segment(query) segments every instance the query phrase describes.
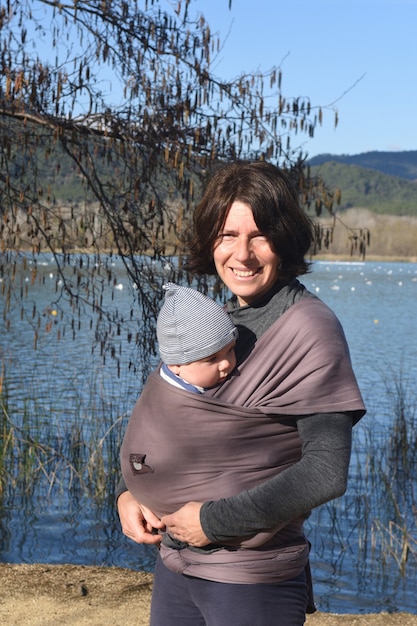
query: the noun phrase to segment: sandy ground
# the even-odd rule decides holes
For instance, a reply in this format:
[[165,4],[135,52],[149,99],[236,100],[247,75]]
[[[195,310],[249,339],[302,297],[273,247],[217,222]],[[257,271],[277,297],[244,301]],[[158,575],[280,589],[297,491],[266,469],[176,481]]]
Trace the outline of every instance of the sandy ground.
[[[153,579],[152,574],[135,572],[131,570],[120,568],[106,568],[71,565],[20,565],[0,564],[0,623],[9,626],[55,626],[59,625],[72,626],[147,626],[149,622],[149,607]],[[391,614],[383,613],[367,615],[338,615],[319,612],[307,617],[306,626],[392,626],[417,626],[417,616],[403,613]]]

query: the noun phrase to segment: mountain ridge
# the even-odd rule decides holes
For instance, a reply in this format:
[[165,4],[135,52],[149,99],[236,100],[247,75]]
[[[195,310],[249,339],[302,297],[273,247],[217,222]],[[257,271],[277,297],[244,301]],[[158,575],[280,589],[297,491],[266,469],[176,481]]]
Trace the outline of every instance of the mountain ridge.
[[312,176],[321,178],[329,189],[341,191],[341,201],[339,206],[340,210],[356,207],[366,208],[379,214],[417,217],[417,151],[381,152],[375,151],[351,155],[320,154],[306,161]]
[[417,181],[417,149],[410,151],[372,151],[360,153],[352,155],[324,153],[308,159],[306,164],[312,166],[318,166],[331,161],[348,165],[355,165],[361,167],[378,171],[390,175],[406,179],[412,181]]

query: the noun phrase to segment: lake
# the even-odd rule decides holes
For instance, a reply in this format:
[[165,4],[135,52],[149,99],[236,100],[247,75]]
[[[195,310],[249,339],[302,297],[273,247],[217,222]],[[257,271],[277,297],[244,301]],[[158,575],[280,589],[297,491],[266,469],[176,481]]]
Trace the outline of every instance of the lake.
[[[406,518],[411,530],[404,575],[392,545],[384,551],[384,529],[371,520],[373,504],[363,484],[369,450],[375,450],[374,461],[384,457],[386,444],[391,436],[393,421],[393,397],[399,387],[406,396],[408,410],[416,410],[417,366],[417,263],[360,262],[314,262],[312,272],[301,281],[332,308],[342,322],[350,348],[353,364],[368,410],[367,415],[355,429],[354,452],[349,490],[342,498],[313,512],[307,523],[307,531],[312,544],[312,565],[318,609],[339,613],[386,611],[415,611],[415,586],[417,578],[416,520]],[[122,432],[141,387],[139,364],[129,337],[137,331],[139,322],[132,310],[132,296],[123,266],[117,258],[111,260],[114,275],[106,306],[124,312],[126,333],[114,338],[113,351],[104,362],[99,350],[91,348],[98,329],[89,323],[89,310],[74,312],[58,293],[59,278],[53,258],[47,255],[38,259],[36,281],[32,280],[30,263],[17,263],[15,284],[20,286],[14,295],[3,289],[0,304],[0,367],[7,382],[7,408],[10,419],[19,416],[21,426],[34,415],[43,415],[41,429],[54,430],[54,450],[63,450],[73,424],[98,443],[116,423]],[[0,497],[0,561],[14,563],[68,563],[125,567],[152,572],[155,555],[153,549],[136,545],[123,537],[112,501],[103,497],[100,501],[87,497],[68,480],[69,489],[51,478],[52,473],[58,474],[61,466],[58,458],[46,481],[38,481],[34,490],[27,493],[21,481],[9,486]],[[417,470],[406,488],[413,499],[417,494]],[[103,414],[103,425],[89,423],[89,416],[99,411]],[[0,287],[5,286],[8,279],[8,268],[4,264]],[[390,538],[391,544],[399,538],[394,534]],[[118,376],[115,367],[115,357],[118,362]],[[68,466],[61,469],[68,475]]]

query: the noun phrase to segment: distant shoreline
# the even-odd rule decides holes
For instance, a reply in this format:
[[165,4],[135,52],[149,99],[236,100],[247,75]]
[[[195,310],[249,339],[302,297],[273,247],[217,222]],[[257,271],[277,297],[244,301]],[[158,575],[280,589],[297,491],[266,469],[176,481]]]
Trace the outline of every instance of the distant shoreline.
[[362,263],[371,262],[390,262],[413,263],[417,263],[417,256],[408,257],[392,256],[366,255],[364,259],[358,256],[343,255],[335,254],[320,254],[310,258],[311,261],[346,262],[364,262]]
[[[400,256],[378,255],[366,254],[364,259],[360,255],[340,254],[321,252],[322,253],[312,256],[307,256],[307,259],[311,261],[346,262],[388,262],[417,263],[417,256]],[[57,254],[75,255],[80,254],[98,254],[98,253],[88,249],[79,248],[69,251],[55,250]],[[27,254],[33,252],[31,248],[21,248],[18,251],[6,248],[0,251],[0,254],[4,254],[10,252],[23,253]],[[36,255],[51,254],[51,250],[47,249],[36,253]],[[110,251],[104,251],[99,254],[101,255],[107,255],[111,254],[117,258],[118,255]],[[172,255],[166,254],[167,258]]]

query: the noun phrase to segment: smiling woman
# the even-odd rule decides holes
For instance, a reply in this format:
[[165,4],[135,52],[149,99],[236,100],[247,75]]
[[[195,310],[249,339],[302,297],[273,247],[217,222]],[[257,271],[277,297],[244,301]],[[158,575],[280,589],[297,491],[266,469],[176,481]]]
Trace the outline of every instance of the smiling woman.
[[218,245],[240,235],[251,242],[251,257],[243,260],[237,259],[236,270],[251,271],[261,269],[254,261],[254,248],[259,250],[260,260],[267,261],[269,274],[273,264],[277,262],[275,280],[279,275],[284,281],[306,273],[309,267],[305,257],[312,243],[312,222],[299,205],[297,193],[288,176],[281,170],[265,162],[258,162],[231,163],[215,172],[208,184],[202,200],[194,212],[194,238],[191,244],[191,253],[188,260],[188,268],[197,274],[215,275],[219,272],[216,259],[216,249]]
[[222,384],[197,395],[182,389],[171,395],[157,372],[152,374],[141,396],[136,427],[142,449],[154,470],[134,483],[126,469],[122,473],[130,492],[121,484],[118,505],[123,532],[138,543],[160,544],[155,572],[150,626],[228,626],[232,624],[274,626],[278,614],[281,626],[302,626],[307,613],[314,611],[309,563],[309,546],[302,527],[312,508],[345,493],[350,456],[352,427],[364,414],[364,407],[352,368],[343,330],[332,311],[298,282],[297,277],[309,271],[305,256],[313,240],[312,225],[299,206],[297,194],[285,172],[264,161],[229,163],[215,173],[194,216],[194,236],[188,264],[196,273],[217,274],[233,294],[225,308],[239,332],[236,343],[236,368]]
[[249,205],[239,201],[234,201],[228,213],[222,230],[214,247],[213,256],[217,272],[221,280],[228,285],[232,292],[236,295],[240,305],[250,304],[254,300],[265,294],[274,284],[279,271],[280,263],[279,257],[272,249],[267,237],[259,231],[253,217],[252,210]]

